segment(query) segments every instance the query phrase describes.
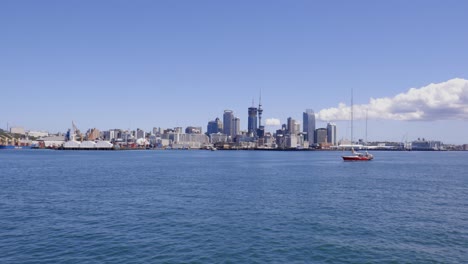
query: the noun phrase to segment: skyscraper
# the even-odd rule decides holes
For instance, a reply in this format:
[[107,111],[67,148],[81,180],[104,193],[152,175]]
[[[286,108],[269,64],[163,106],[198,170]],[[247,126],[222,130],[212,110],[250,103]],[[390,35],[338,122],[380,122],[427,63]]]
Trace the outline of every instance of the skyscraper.
[[232,128],[233,133],[233,137],[238,136],[236,135],[240,135],[240,119],[236,117],[234,117],[232,124],[233,126],[233,130]]
[[257,135],[257,108],[253,106],[248,108],[248,132],[249,136],[256,137]]
[[327,126],[327,141],[332,145],[336,145],[336,124],[332,123],[328,123]]
[[315,130],[315,135],[316,143],[319,144],[327,143],[327,129],[323,128],[319,128]]
[[223,122],[218,118],[216,118],[215,121],[217,122],[218,130],[217,132],[222,133],[223,133]]
[[227,135],[228,136],[233,136],[232,123],[232,122],[234,118],[233,111],[231,110],[225,110],[223,116],[223,133]]
[[294,119],[291,118],[293,117],[289,117],[287,120],[287,126],[288,134],[294,135],[297,134],[298,131],[296,131],[296,123]]
[[315,115],[313,110],[311,109],[306,109],[306,112],[303,113],[303,132],[305,132],[307,136],[307,140],[309,141],[309,144],[317,143],[317,141],[315,135]]
[[137,129],[136,133],[136,137],[137,139],[144,138],[145,138],[145,134],[147,133],[143,132],[145,131],[138,128]]
[[[217,134],[215,133],[221,132],[222,124],[219,118],[214,119],[216,120],[210,121],[208,122],[207,129],[207,133],[208,135],[213,134]],[[220,125],[221,123],[221,127],[220,129]]]

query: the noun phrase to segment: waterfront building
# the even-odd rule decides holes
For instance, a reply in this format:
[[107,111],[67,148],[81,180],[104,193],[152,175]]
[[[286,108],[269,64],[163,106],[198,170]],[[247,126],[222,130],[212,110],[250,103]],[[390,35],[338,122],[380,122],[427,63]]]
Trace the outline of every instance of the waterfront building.
[[277,147],[282,149],[286,148],[286,141],[285,139],[288,132],[284,123],[281,128],[281,129],[276,130],[276,133],[274,134],[275,140],[275,144],[276,142]]
[[159,127],[153,127],[152,131],[153,135],[160,135],[161,133],[161,128]]
[[286,136],[286,147],[289,148],[297,148],[298,144],[298,136],[295,134],[290,134]]
[[147,134],[142,130],[138,128],[137,128],[135,137],[137,138],[135,139],[145,138],[145,134]]
[[298,139],[297,141],[298,147],[303,148],[309,148],[309,143],[305,138],[306,134],[303,132],[301,132],[297,134]]
[[257,122],[257,117],[258,109],[255,107],[253,106],[248,108],[248,135],[251,137],[256,137],[257,135],[257,127],[258,129]]
[[26,134],[31,137],[44,137],[49,136],[49,133],[44,131],[28,131]]
[[203,147],[208,144],[209,144],[209,139],[207,135],[203,134],[190,134],[174,132],[173,132],[161,135],[161,138],[164,139],[169,140],[171,148],[180,149],[194,148],[198,149]]
[[315,130],[315,134],[314,138],[316,139],[316,144],[326,144],[327,142],[327,129],[325,128],[319,128]]
[[411,142],[411,149],[414,150],[443,150],[443,143],[439,141],[428,141],[423,138],[421,141],[421,139]]
[[116,130],[110,130],[106,131],[103,131],[103,139],[107,141],[113,141],[117,139],[118,137],[117,133],[118,134]]
[[269,132],[265,132],[262,137],[259,138],[258,143],[258,147],[261,148],[276,148],[276,143],[275,139],[271,133]]
[[104,140],[111,141],[122,140],[124,137],[124,132],[120,129],[111,129],[113,130],[105,131],[104,134]]
[[337,142],[336,139],[336,124],[332,123],[328,123],[327,126],[327,142],[332,145],[335,146]]
[[186,128],[185,133],[190,134],[200,134],[202,133],[202,129],[203,128],[199,127],[190,126]]
[[133,135],[132,131],[124,130],[126,131],[121,131],[121,136],[119,137],[119,141],[124,142],[126,143],[124,144],[127,144],[133,142],[135,138]]
[[170,143],[168,139],[164,139],[160,137],[162,136],[151,135],[149,138],[149,143],[152,148],[164,148],[168,147]]
[[49,136],[38,139],[39,145],[44,146],[42,147],[50,148],[48,147],[54,148],[62,146],[65,142],[65,136],[61,135],[51,135],[53,136]]
[[226,143],[228,142],[228,138],[227,135],[220,133],[215,133],[213,134],[209,134],[210,140],[210,141],[212,144],[221,143]]
[[96,140],[100,138],[100,132],[97,128],[93,128],[93,129],[88,130],[87,135],[87,139],[91,141]]
[[22,127],[10,127],[10,133],[12,134],[16,134],[25,135],[26,133],[25,134],[25,129]]
[[277,148],[281,149],[285,149],[286,147],[286,139],[285,141],[286,135],[280,134],[276,134],[275,139],[275,143],[277,147]]
[[160,139],[162,139],[154,134],[152,134],[148,137],[148,141],[150,145],[150,147],[155,148],[160,148],[163,146],[160,143]]
[[232,110],[225,110],[223,116],[223,133],[225,134],[229,137],[233,137],[233,133],[232,126],[233,128],[232,122],[233,124],[234,115]]
[[306,110],[303,114],[303,132],[306,133],[306,140],[308,140],[310,145],[317,142],[315,138],[315,131],[316,127],[315,120],[315,115],[313,110],[311,109],[306,109]]

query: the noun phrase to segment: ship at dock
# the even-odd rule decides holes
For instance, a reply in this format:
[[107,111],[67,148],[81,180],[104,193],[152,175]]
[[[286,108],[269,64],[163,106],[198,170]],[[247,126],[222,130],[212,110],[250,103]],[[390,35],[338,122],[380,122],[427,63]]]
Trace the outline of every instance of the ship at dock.
[[17,138],[11,134],[7,133],[6,133],[2,131],[0,134],[0,150],[11,149],[30,149],[35,146],[30,143],[32,142],[28,140],[24,140]]
[[0,145],[0,150],[7,149],[30,149],[34,146],[26,146],[10,145]]

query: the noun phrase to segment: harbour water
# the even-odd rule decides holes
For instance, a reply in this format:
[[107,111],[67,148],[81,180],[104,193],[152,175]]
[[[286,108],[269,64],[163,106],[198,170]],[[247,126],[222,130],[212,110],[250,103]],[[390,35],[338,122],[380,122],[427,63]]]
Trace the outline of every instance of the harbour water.
[[468,152],[374,152],[375,161],[361,163],[341,161],[342,152],[191,151],[123,151],[101,152],[21,150],[0,151],[0,263],[264,263],[370,263],[383,262],[426,263],[430,262],[461,263],[468,260]]

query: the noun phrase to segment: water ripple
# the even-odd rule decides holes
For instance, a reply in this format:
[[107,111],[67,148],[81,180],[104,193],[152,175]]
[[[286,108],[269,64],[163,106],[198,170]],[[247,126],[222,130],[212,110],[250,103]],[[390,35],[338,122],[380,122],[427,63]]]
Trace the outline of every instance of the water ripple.
[[183,151],[99,152],[20,151],[16,152],[0,152],[0,181],[0,263],[7,263],[220,263],[334,263],[397,262],[424,263],[428,262],[459,263],[464,262],[468,253],[468,198],[467,153],[382,153],[371,163],[343,163],[336,152],[257,152],[241,151],[225,152]]

